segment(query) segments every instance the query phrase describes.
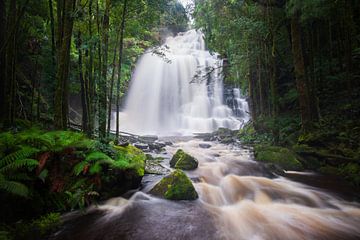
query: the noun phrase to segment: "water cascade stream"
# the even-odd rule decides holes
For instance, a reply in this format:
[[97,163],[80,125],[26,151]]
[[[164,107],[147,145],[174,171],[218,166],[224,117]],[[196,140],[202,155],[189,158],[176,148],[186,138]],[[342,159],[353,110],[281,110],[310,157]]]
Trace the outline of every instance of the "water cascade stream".
[[137,134],[174,135],[187,135],[200,132],[204,133],[213,131],[220,127],[235,129],[239,128],[241,122],[233,116],[232,110],[223,103],[222,65],[222,61],[217,55],[205,50],[203,35],[200,31],[192,30],[173,37],[168,37],[162,48],[162,57],[150,51],[142,56],[138,63],[134,73],[124,109],[120,119],[121,130]]
[[195,201],[171,201],[154,197],[147,192],[164,176],[152,174],[144,175],[141,189],[127,199],[120,197],[111,199],[99,206],[91,207],[84,212],[76,212],[65,215],[65,225],[52,239],[58,240],[69,239],[105,240],[116,239],[153,240],[186,239],[274,240],[333,239],[360,239],[360,205],[339,195],[339,191],[345,191],[345,187],[340,186],[338,181],[308,172],[288,172],[282,176],[275,175],[266,165],[255,161],[251,150],[238,143],[228,145],[215,142],[206,142],[209,148],[201,148],[203,140],[191,137],[178,137],[196,132],[210,132],[219,127],[238,128],[242,121],[248,120],[246,103],[238,91],[234,91],[233,109],[241,113],[240,120],[234,117],[231,109],[222,103],[222,80],[217,68],[206,80],[191,84],[190,82],[200,66],[221,66],[221,60],[206,51],[201,33],[193,30],[168,39],[166,43],[169,47],[168,58],[173,62],[170,64],[150,53],[144,55],[137,66],[121,121],[122,130],[140,134],[177,135],[177,137],[162,138],[166,141],[172,141],[174,145],[169,145],[160,156],[164,158],[161,165],[169,170],[169,160],[179,147],[199,160],[199,167],[195,170],[185,172],[192,180],[200,198]]

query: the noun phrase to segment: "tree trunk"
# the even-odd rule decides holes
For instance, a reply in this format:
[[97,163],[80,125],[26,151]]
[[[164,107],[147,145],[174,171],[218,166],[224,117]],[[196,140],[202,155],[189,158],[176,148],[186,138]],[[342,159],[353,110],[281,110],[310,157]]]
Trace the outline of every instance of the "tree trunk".
[[48,1],[49,7],[49,15],[50,19],[51,37],[51,50],[53,65],[55,65],[55,53],[56,49],[55,42],[55,37],[54,20],[53,8],[53,4],[52,0],[50,0]]
[[[89,126],[89,134],[92,134],[94,130],[95,114],[95,89],[95,81],[93,68],[94,64],[94,48],[93,41],[90,41],[89,46],[89,60],[87,72],[88,72],[88,97],[87,95],[89,106],[88,105]],[[93,40],[92,39],[93,35],[92,31],[93,25],[92,16],[92,12],[93,0],[89,0],[89,19],[88,23],[89,39]]]
[[299,102],[301,118],[302,126],[303,131],[308,131],[310,127],[313,120],[317,120],[317,113],[311,111],[317,108],[312,107],[313,102],[310,101],[311,98],[310,95],[309,83],[306,75],[305,68],[301,35],[301,29],[298,14],[297,14],[291,18],[291,27],[292,49],[293,57],[295,73],[297,88],[299,96]]
[[57,129],[66,129],[68,121],[68,84],[70,56],[71,41],[73,26],[73,19],[72,15],[75,8],[75,0],[58,0],[58,6],[60,5],[60,9],[58,8],[58,18],[61,22],[58,22],[57,53],[58,54],[57,69],[56,80],[57,78],[57,86],[55,94],[55,105],[54,124]]
[[[1,111],[0,118],[0,123],[4,122],[4,117],[5,113],[4,113],[6,98],[5,100],[6,96],[5,85],[6,87],[5,80],[6,82],[5,74],[6,76],[5,69],[5,60],[6,58],[5,51],[4,51],[0,53],[0,107]],[[5,2],[4,0],[0,0],[0,46],[3,46],[5,42],[6,26],[6,13]]]
[[78,56],[78,65],[79,77],[81,88],[81,93],[82,113],[82,128],[84,132],[88,135],[89,135],[89,130],[88,119],[89,121],[88,110],[87,92],[87,88],[85,80],[83,74],[83,67],[82,52],[81,47],[82,43],[81,34],[80,30],[78,31],[77,40],[77,46],[79,58]]
[[4,104],[5,114],[5,126],[12,126],[14,121],[15,105],[15,99],[16,81],[15,77],[16,53],[16,29],[11,29],[16,27],[17,4],[17,0],[12,0],[14,1],[10,1],[8,18],[7,23],[7,33],[5,41],[6,47],[4,51],[6,55],[5,66],[5,100]]
[[106,120],[107,116],[106,112],[107,106],[107,87],[108,55],[108,50],[109,28],[109,24],[110,4],[110,0],[106,0],[105,3],[105,11],[103,19],[103,34],[102,45],[103,47],[102,74],[99,85],[100,92],[99,107],[99,134],[100,138],[105,138],[106,134],[107,121]]
[[123,55],[123,45],[125,26],[126,20],[127,4],[127,0],[124,0],[122,18],[121,27],[120,32],[121,30],[120,37],[119,53],[118,70],[118,75],[116,101],[116,143],[119,139],[119,131],[120,133],[119,124],[119,118],[120,104],[121,78],[122,61]]
[[[108,114],[108,116],[107,121],[108,119],[107,127],[108,125],[107,131],[107,135],[109,136],[111,128],[111,118],[113,98],[113,92],[114,86],[115,72],[116,64],[117,48],[117,44],[115,44],[114,50],[114,54],[112,64],[113,67],[112,72],[110,83],[109,101]],[[119,34],[117,33],[116,39],[116,43],[118,42]]]

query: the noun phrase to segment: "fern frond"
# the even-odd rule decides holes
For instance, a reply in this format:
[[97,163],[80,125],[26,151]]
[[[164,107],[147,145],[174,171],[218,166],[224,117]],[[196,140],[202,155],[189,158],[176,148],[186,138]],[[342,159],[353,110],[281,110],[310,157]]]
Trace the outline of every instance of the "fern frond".
[[104,153],[103,152],[95,151],[97,152],[92,152],[87,155],[85,159],[85,161],[90,162],[94,162],[100,160],[102,160],[112,162],[113,160],[113,159]]
[[26,132],[19,134],[19,141],[22,143],[28,144],[32,146],[46,150],[53,148],[55,144],[55,140],[51,136],[41,133],[43,132],[37,131],[28,131],[30,132]]
[[27,181],[33,179],[27,175],[29,174],[23,173],[13,173],[8,175],[7,174],[7,178],[8,180],[17,181]]
[[90,167],[89,172],[92,176],[92,174],[100,173],[102,170],[101,164],[100,162],[96,162],[95,164]]
[[18,196],[27,197],[29,196],[29,191],[28,187],[21,183],[13,181],[9,181],[5,179],[0,179],[0,189]]
[[16,170],[22,168],[27,168],[28,170],[32,170],[36,167],[37,167],[39,163],[37,160],[31,159],[25,158],[27,159],[17,159],[11,163],[1,168],[0,169],[0,173],[4,173],[10,171]]
[[76,176],[80,175],[80,173],[84,170],[85,166],[89,164],[88,162],[84,161],[83,161],[79,163],[74,166],[73,171]]
[[21,160],[27,158],[28,158],[39,152],[40,151],[36,148],[25,146],[18,150],[9,154],[0,160],[0,168],[10,164],[15,161],[17,160]]

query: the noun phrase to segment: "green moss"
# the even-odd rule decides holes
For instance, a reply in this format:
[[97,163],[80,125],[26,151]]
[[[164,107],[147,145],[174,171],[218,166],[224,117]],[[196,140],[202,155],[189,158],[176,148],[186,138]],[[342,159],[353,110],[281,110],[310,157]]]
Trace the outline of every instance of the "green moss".
[[160,197],[163,197],[170,200],[194,200],[198,198],[198,195],[190,179],[186,175],[182,170],[176,170],[169,175],[165,177],[157,184],[155,186],[150,192],[150,193]]
[[122,165],[125,169],[133,169],[139,176],[143,176],[145,172],[145,166],[146,156],[143,152],[143,151],[131,145],[129,145],[125,147],[123,146],[114,146],[118,153],[115,159],[118,165]]
[[179,149],[172,158],[170,162],[170,166],[174,168],[185,170],[192,170],[197,168],[198,166],[198,162],[195,158],[190,155],[186,153],[181,149]]
[[256,160],[264,162],[276,164],[286,170],[302,170],[303,168],[302,164],[298,161],[294,153],[291,151],[289,149],[275,146],[270,146],[258,145],[254,147],[255,156]]
[[15,239],[30,239],[28,240],[37,239],[46,239],[46,237],[50,234],[54,232],[60,227],[61,223],[60,214],[58,213],[49,213],[49,214],[42,216],[41,217],[30,222],[20,222],[16,223],[9,233],[10,237],[11,236]]
[[356,163],[347,163],[341,168],[340,169],[340,173],[351,183],[356,186],[360,186],[360,165]]

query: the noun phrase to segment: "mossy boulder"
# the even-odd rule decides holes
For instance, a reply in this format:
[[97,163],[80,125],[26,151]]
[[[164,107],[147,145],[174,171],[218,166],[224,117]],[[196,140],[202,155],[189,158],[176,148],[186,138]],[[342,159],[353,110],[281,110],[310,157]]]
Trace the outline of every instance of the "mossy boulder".
[[165,177],[158,183],[154,187],[150,192],[152,194],[164,198],[171,200],[194,200],[198,198],[198,195],[190,179],[186,175],[183,171],[179,170],[175,170],[175,171]]
[[254,148],[255,157],[257,161],[276,164],[277,165],[282,168],[286,170],[303,170],[303,167],[299,160],[297,159],[295,154],[293,152],[286,148],[275,146],[256,145]]
[[170,166],[174,168],[185,170],[192,170],[197,168],[198,167],[198,163],[197,159],[186,153],[181,149],[179,149],[175,154],[170,161]]
[[101,189],[101,193],[102,199],[105,199],[113,197],[118,196],[131,189],[135,189],[139,187],[141,183],[142,178],[145,173],[145,166],[146,156],[143,151],[131,145],[126,146],[112,146],[115,152],[112,157],[115,161],[113,165],[107,168],[106,174],[103,174],[101,178],[102,182]]

